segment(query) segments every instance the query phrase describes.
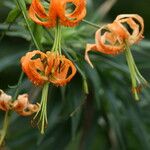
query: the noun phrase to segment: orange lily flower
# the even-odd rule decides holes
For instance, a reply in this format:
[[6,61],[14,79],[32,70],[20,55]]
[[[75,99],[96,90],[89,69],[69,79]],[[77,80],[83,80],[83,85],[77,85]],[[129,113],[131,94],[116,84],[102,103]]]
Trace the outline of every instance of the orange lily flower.
[[52,52],[48,52],[47,55],[48,61],[47,59],[48,65],[46,68],[45,73],[48,77],[49,82],[50,82],[56,85],[57,86],[64,86],[66,84],[72,79],[76,72],[76,69],[72,62],[64,56],[62,55],[58,55]]
[[143,35],[142,35],[144,31],[144,23],[143,18],[136,14],[124,14],[122,15],[118,15],[112,24],[109,24],[108,27],[111,31],[112,33],[116,34],[120,38],[124,40],[126,40],[126,41],[128,45],[132,45],[132,44],[136,43],[142,39],[143,39]]
[[[48,12],[46,9],[42,4],[40,0],[33,0],[29,9],[29,15],[32,20],[38,24],[48,27],[52,27],[56,26],[57,20],[58,19],[60,20],[60,24],[66,26],[73,27],[75,26],[85,17],[86,13],[86,0],[51,0],[49,5]],[[73,11],[74,12],[68,13],[66,12],[66,8],[68,3],[74,4],[75,8]]]
[[[32,51],[34,52],[29,52],[24,56],[21,58],[21,62],[23,71],[27,74],[28,78],[36,85],[42,85],[46,82],[50,82],[56,85],[57,86],[62,86],[66,84],[72,79],[76,72],[76,69],[72,62],[68,59],[64,57],[66,56],[56,54],[55,52],[47,52],[47,54],[37,50]],[[36,58],[34,59],[32,58],[39,54],[41,58]]]
[[[45,77],[44,73],[46,62],[47,57],[46,54],[40,51],[36,50],[35,50],[31,52],[29,52],[24,56],[21,58],[22,71],[23,70],[31,81],[32,82],[36,85],[42,85],[48,80],[46,76]],[[37,57],[39,56],[39,58],[34,58],[34,57],[38,56]]]
[[48,8],[51,9],[53,13],[51,14],[50,14],[47,12],[46,11],[44,7],[40,1],[41,0],[33,0],[31,5],[29,9],[29,15],[31,19],[35,22],[40,25],[42,25],[46,27],[54,27],[56,24],[56,14],[55,16],[54,11],[53,9],[55,8]]
[[131,45],[135,43],[136,43],[144,37],[142,35],[144,31],[144,24],[143,20],[139,15],[135,14],[124,14],[126,15],[121,15],[117,16],[113,23],[109,24],[106,25],[96,31],[95,35],[95,39],[96,43],[94,44],[87,44],[85,55],[85,60],[93,67],[88,55],[88,52],[92,50],[98,51],[103,53],[112,55],[116,55],[125,50],[126,44]]
[[12,97],[9,95],[8,95],[1,90],[0,91],[0,109],[4,111],[14,110],[16,112],[20,115],[24,116],[28,116],[31,115],[36,112],[40,110],[40,104],[36,103],[38,104],[30,104],[28,98],[28,94],[23,94],[18,96],[17,100],[13,101],[12,102]]
[[[58,4],[57,7],[58,5],[58,15],[60,19],[60,23],[65,26],[73,27],[75,26],[85,17],[86,13],[86,1],[84,0],[60,0],[62,1],[56,0]],[[66,13],[66,11],[67,3],[71,3],[75,5],[75,7],[74,11],[70,13]]]
[[23,95],[19,95],[17,99],[17,100],[14,101],[12,105],[13,110],[19,114],[19,115],[24,116],[28,116],[33,114],[34,113],[38,112],[40,110],[40,106],[37,102],[37,104],[31,104],[29,103],[28,94],[21,94]]
[[98,51],[107,54],[116,55],[125,50],[125,53],[127,62],[131,76],[132,88],[132,92],[134,95],[136,100],[140,100],[138,94],[140,93],[143,86],[148,84],[146,80],[143,78],[138,69],[135,63],[134,59],[130,50],[129,46],[138,42],[143,38],[144,26],[144,22],[142,18],[139,15],[135,14],[123,14],[125,15],[121,15],[117,16],[113,23],[105,25],[103,27],[96,31],[95,38],[96,43],[94,44],[87,44],[85,55],[85,60],[93,67],[88,55],[88,52],[92,50]]
[[10,103],[12,98],[9,94],[8,96],[6,93],[5,94],[3,90],[0,90],[0,109],[4,111],[8,111],[10,108]]

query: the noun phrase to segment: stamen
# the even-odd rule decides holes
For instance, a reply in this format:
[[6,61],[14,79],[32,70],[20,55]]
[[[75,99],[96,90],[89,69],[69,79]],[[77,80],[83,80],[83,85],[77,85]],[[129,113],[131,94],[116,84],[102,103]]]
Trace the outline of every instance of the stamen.
[[34,117],[31,122],[31,123],[34,127],[35,125],[38,126],[39,130],[40,129],[41,134],[44,134],[45,130],[46,127],[48,123],[47,116],[47,99],[48,95],[49,83],[46,83],[43,88],[42,93],[41,101],[40,106],[41,104],[41,109],[38,111]]

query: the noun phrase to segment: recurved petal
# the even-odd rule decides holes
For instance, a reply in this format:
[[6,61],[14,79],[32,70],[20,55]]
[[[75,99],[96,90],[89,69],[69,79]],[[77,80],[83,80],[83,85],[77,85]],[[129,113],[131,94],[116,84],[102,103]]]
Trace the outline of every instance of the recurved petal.
[[90,50],[91,51],[97,51],[97,47],[96,44],[87,44],[86,46],[85,55],[85,59],[93,69],[94,67],[90,59],[88,54]]
[[47,57],[48,56],[44,53],[38,50],[34,50],[34,51],[26,53],[26,55],[21,58],[21,61],[22,69],[26,74],[31,81],[32,82],[36,85],[42,85],[47,81],[47,77],[45,75],[45,68]]
[[10,102],[11,104],[12,97],[4,92],[3,90],[0,90],[0,109],[4,111],[7,111],[11,109]]

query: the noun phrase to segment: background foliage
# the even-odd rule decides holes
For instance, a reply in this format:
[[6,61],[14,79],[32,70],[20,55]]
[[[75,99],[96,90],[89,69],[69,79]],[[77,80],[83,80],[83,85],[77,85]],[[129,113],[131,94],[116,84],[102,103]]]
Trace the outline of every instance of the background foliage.
[[[25,150],[45,150],[49,149],[54,150],[136,150],[150,150],[150,92],[149,88],[143,90],[140,102],[136,102],[132,97],[130,90],[130,78],[124,54],[114,57],[110,57],[97,53],[91,53],[90,57],[95,67],[93,70],[84,60],[84,52],[86,43],[90,43],[94,42],[94,34],[96,29],[82,22],[78,27],[72,29],[68,28],[63,28],[63,48],[67,57],[73,59],[78,69],[78,73],[72,81],[66,86],[62,88],[57,88],[50,85],[48,103],[48,117],[49,123],[45,135],[41,136],[36,127],[33,129],[30,122],[32,118],[24,118],[13,114],[8,134],[6,140],[5,149],[16,150],[20,149]],[[12,95],[15,91],[15,86],[18,81],[21,71],[19,59],[23,55],[30,50],[36,49],[29,32],[21,12],[15,2],[11,0],[1,0],[0,3],[0,89],[8,90],[6,91]],[[145,21],[145,39],[137,45],[132,47],[132,51],[138,67],[145,78],[149,81],[150,77],[150,52],[150,43],[149,39],[150,35],[149,4],[149,0],[128,0],[124,1],[118,0],[87,0],[87,4],[88,13],[86,19],[94,22],[100,25],[113,20],[118,14],[125,13],[137,13],[143,17]],[[35,24],[30,20],[30,26],[41,50],[50,49],[53,43],[53,30],[48,30]],[[40,101],[41,88],[34,87],[25,76],[19,88],[20,93],[28,92],[32,101]],[[21,0],[22,3],[26,2],[27,9],[31,0]],[[1,125],[4,114],[1,111],[0,115]],[[86,82],[88,83],[89,91],[87,95]]]

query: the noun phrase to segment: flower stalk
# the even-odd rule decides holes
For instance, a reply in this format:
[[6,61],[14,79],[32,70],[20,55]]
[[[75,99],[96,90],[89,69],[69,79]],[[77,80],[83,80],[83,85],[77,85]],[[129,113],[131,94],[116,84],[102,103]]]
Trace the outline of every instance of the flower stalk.
[[59,25],[59,20],[55,29],[55,34],[54,43],[52,48],[52,52],[53,51],[61,55],[61,25]]
[[3,125],[3,126],[0,132],[0,148],[2,145],[4,140],[7,133],[8,128],[9,124],[10,117],[9,112],[8,110],[5,114]]
[[98,25],[94,23],[93,23],[90,21],[84,19],[81,21],[93,27],[98,29],[102,27]]

